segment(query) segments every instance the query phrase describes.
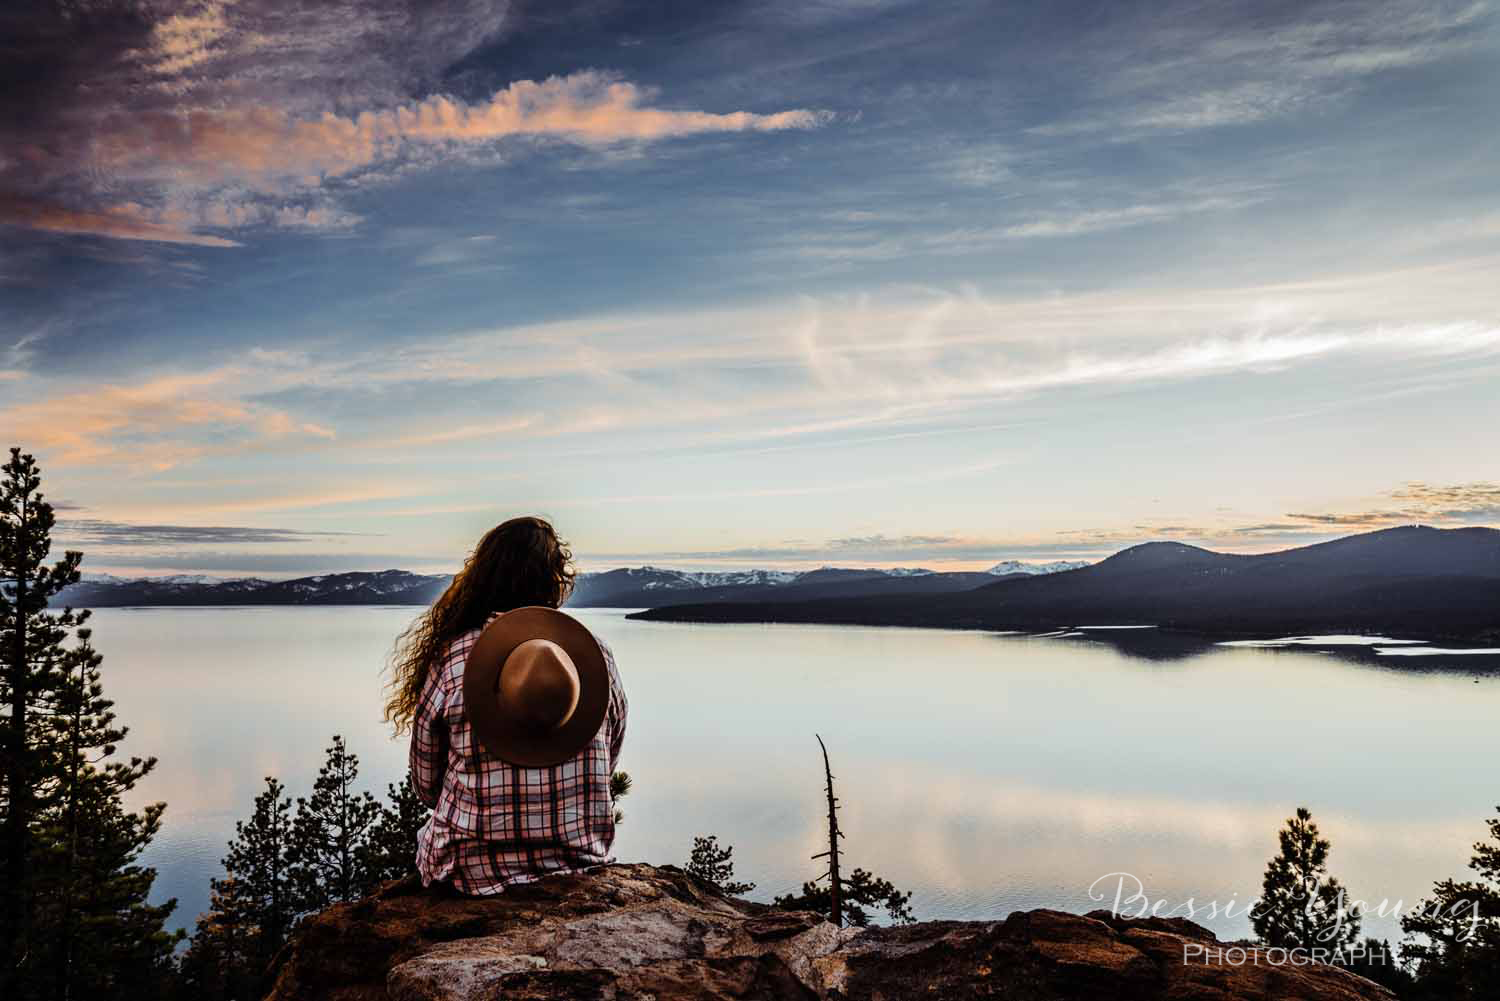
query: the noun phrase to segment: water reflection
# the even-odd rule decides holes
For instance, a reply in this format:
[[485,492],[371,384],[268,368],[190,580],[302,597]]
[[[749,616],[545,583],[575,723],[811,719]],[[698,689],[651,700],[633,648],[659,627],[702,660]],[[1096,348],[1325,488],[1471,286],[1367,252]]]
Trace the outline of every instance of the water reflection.
[[[1500,752],[1500,684],[1492,677],[1362,666],[1314,652],[1224,648],[1152,631],[1097,630],[1062,639],[901,629],[644,623],[607,611],[582,612],[618,654],[633,709],[623,764],[637,780],[615,850],[621,859],[681,863],[695,834],[714,833],[735,846],[738,867],[764,900],[819,873],[821,767],[813,732],[827,739],[844,803],[850,863],[865,866],[914,891],[913,906],[920,917],[982,917],[1041,905],[1088,911],[1088,884],[1108,872],[1132,872],[1157,897],[1221,901],[1255,894],[1280,821],[1298,805],[1309,805],[1333,844],[1332,869],[1359,897],[1417,900],[1436,878],[1459,875],[1497,795],[1486,764]],[[411,608],[106,609],[96,616],[96,643],[106,656],[106,683],[133,731],[125,750],[163,759],[139,793],[170,803],[161,840],[151,853],[163,895],[179,896],[186,922],[202,908],[224,844],[268,773],[305,792],[331,733],[345,733],[376,790],[403,774],[406,748],[379,722],[383,660]],[[1207,922],[1227,936],[1247,933],[1244,920]],[[1394,923],[1371,920],[1370,932],[1395,937]]]

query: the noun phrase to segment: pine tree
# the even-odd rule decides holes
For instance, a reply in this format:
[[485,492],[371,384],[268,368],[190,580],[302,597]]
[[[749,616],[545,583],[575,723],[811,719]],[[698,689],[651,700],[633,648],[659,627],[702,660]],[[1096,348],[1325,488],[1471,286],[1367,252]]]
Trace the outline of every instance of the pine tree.
[[160,995],[171,973],[173,949],[182,936],[163,927],[177,905],[174,899],[158,905],[148,902],[156,871],[138,864],[140,854],[159,831],[164,804],[152,804],[136,814],[122,808],[119,783],[128,766],[100,768],[86,763],[64,795],[45,813],[33,875],[39,891],[36,928],[47,935],[34,943],[35,954],[48,969],[36,994],[53,998],[128,999]]
[[380,807],[379,815],[369,833],[364,863],[367,881],[366,892],[389,880],[404,878],[416,873],[417,834],[431,816],[431,809],[417,797],[409,772],[399,785],[388,785],[387,801]]
[[262,996],[266,965],[264,944],[254,902],[246,899],[236,879],[213,880],[209,910],[200,916],[189,947],[179,959],[175,981],[175,996],[183,1001],[224,1001]]
[[1330,954],[1343,950],[1359,939],[1360,917],[1348,907],[1344,889],[1326,872],[1330,842],[1322,837],[1307,808],[1299,808],[1279,833],[1280,853],[1269,862],[1264,878],[1262,895],[1252,914],[1253,929],[1262,941],[1270,946],[1290,949],[1323,950]]
[[221,916],[229,925],[242,924],[250,932],[245,941],[254,941],[249,953],[259,966],[268,961],[284,943],[298,914],[293,857],[293,823],[291,817],[291,801],[278,779],[266,776],[266,789],[255,798],[250,820],[236,822],[236,836],[222,862],[227,877],[213,882],[213,890],[221,895],[227,909]]
[[[842,854],[840,843],[845,836],[838,825],[838,801],[826,747],[818,735],[824,765],[829,849],[812,857],[828,859],[829,870],[817,880],[804,882],[801,893],[774,897],[773,906],[789,910],[811,910],[823,913],[837,926],[851,925],[866,926],[870,919],[866,907],[882,906],[894,924],[912,924],[914,918],[909,908],[910,893],[900,891],[888,881],[857,867],[850,876],[843,877],[840,866]],[[825,886],[820,883],[824,877],[829,881]]]
[[0,832],[0,854],[3,858],[3,883],[0,887],[0,938],[5,954],[0,973],[0,995],[12,996],[17,986],[36,974],[31,954],[34,896],[31,873],[38,811],[37,789],[56,773],[56,759],[43,718],[49,696],[63,684],[64,641],[82,621],[74,612],[47,613],[48,600],[79,579],[80,552],[69,551],[51,567],[46,567],[55,515],[40,490],[41,475],[33,457],[12,447],[10,460],[0,471],[0,633],[0,699],[7,714],[0,723],[0,803],[5,811]]
[[293,877],[297,888],[298,904],[303,911],[321,910],[329,904],[359,898],[370,884],[368,839],[381,809],[369,792],[356,793],[353,788],[358,776],[358,757],[348,751],[342,736],[334,736],[309,798],[299,798],[292,830]]
[[1402,918],[1402,930],[1409,936],[1402,944],[1402,952],[1412,963],[1418,983],[1411,996],[1423,998],[1500,998],[1500,815],[1486,820],[1490,839],[1474,844],[1470,865],[1480,878],[1466,881],[1444,880],[1435,884],[1433,897],[1418,904]]
[[1352,962],[1345,964],[1347,969],[1389,989],[1400,997],[1407,997],[1413,985],[1413,978],[1404,967],[1388,941],[1367,937]]
[[181,994],[199,1001],[210,999],[260,997],[270,985],[265,981],[271,960],[286,941],[299,913],[292,849],[293,833],[292,802],[281,782],[268,775],[264,790],[255,798],[250,818],[236,822],[235,834],[222,861],[226,876],[213,880],[209,911],[199,917],[190,946],[178,965]]
[[40,492],[40,474],[33,458],[14,448],[0,478],[0,699],[8,711],[0,725],[0,801],[3,806],[4,885],[0,887],[4,956],[0,994],[8,999],[88,997],[106,999],[159,994],[176,937],[163,929],[176,901],[155,905],[147,903],[156,873],[137,862],[159,829],[165,804],[153,804],[136,813],[124,809],[121,798],[154,768],[154,759],[115,760],[116,744],[127,736],[103,693],[100,656],[91,648],[86,611],[47,611],[48,602],[77,578],[81,554],[72,551],[50,568],[45,567],[55,516]]
[[756,884],[738,882],[734,880],[733,846],[720,848],[716,836],[710,835],[705,837],[695,837],[690,859],[686,866],[686,871],[712,884],[727,896],[741,896],[754,890]]
[[[892,923],[900,925],[913,923],[915,919],[909,905],[911,893],[899,891],[892,883],[861,868],[855,868],[851,874],[841,880],[840,910],[844,924],[859,927],[868,926],[871,919],[870,908],[883,909]],[[804,883],[800,894],[790,894],[774,898],[772,906],[787,910],[805,910],[828,914],[834,904],[830,885],[810,881]]]
[[[121,798],[154,768],[156,759],[108,760],[129,729],[117,724],[112,702],[104,697],[100,670],[102,659],[90,644],[91,630],[80,627],[76,646],[63,652],[58,662],[67,669],[45,715],[58,776],[39,793],[39,848],[34,869],[49,935],[37,950],[50,956],[54,997],[131,995],[160,983],[178,937],[162,929],[176,905],[175,899],[159,906],[147,903],[156,872],[135,863],[159,830],[165,804],[151,804],[137,814],[124,810]],[[126,984],[132,991],[120,995]]]

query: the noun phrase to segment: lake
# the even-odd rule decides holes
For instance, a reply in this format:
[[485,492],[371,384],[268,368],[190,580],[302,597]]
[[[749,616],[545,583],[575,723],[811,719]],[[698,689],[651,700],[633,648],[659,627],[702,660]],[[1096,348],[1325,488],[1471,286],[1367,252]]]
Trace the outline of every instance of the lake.
[[[1500,679],[1493,656],[1421,671],[1299,648],[1224,647],[1118,630],[1049,638],[888,628],[637,623],[615,610],[578,610],[616,652],[632,709],[622,765],[635,779],[615,848],[619,860],[682,864],[697,833],[734,845],[738,875],[759,885],[751,898],[767,900],[822,872],[823,778],[815,732],[827,741],[843,807],[847,867],[864,866],[910,891],[918,918],[981,918],[1043,906],[1083,912],[1111,903],[1120,876],[1090,886],[1112,872],[1139,878],[1152,900],[1243,903],[1256,895],[1282,820],[1305,804],[1332,842],[1331,869],[1357,898],[1415,903],[1436,879],[1460,875],[1500,796]],[[226,843],[269,774],[305,795],[332,734],[343,733],[377,796],[405,773],[406,748],[381,724],[381,673],[393,638],[419,610],[409,607],[107,608],[94,614],[95,644],[105,657],[105,688],[132,731],[122,750],[162,759],[137,799],[168,801],[164,829],[146,859],[159,869],[157,897],[178,897],[177,923],[189,925],[204,907]],[[1249,934],[1238,909],[1233,918],[1197,918],[1224,937]],[[1395,921],[1371,917],[1366,931],[1399,938]]]

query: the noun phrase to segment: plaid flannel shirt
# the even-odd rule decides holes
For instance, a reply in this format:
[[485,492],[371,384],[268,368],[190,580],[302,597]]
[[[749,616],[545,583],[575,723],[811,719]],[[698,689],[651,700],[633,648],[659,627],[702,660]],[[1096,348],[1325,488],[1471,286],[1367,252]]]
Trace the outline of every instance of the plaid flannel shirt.
[[467,655],[483,630],[474,629],[455,640],[429,676],[414,717],[410,753],[411,779],[420,798],[435,810],[418,835],[417,868],[425,886],[444,881],[463,894],[480,896],[498,894],[508,885],[531,881],[553,872],[575,870],[606,863],[616,833],[610,783],[624,737],[628,707],[611,650],[601,642],[612,687],[605,721],[590,743],[572,759],[544,769],[512,766],[485,750],[475,736],[464,711],[463,676]]

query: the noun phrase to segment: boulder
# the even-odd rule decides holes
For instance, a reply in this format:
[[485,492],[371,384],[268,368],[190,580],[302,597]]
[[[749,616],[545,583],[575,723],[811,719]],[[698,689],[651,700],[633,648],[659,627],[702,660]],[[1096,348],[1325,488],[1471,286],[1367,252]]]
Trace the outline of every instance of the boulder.
[[616,865],[541,880],[488,899],[467,899],[425,891],[410,880],[391,884],[373,897],[332,907],[306,921],[276,961],[273,1001],[627,1001],[715,1001],[720,998],[777,1001],[1003,998],[1019,1001],[1393,1001],[1389,991],[1345,971],[1324,965],[1293,965],[1255,948],[1222,946],[1208,930],[1181,919],[1124,920],[1102,911],[1086,916],[1039,909],[988,922],[926,922],[900,927],[839,929],[814,913],[781,911],[720,895],[713,887],[674,867]]

